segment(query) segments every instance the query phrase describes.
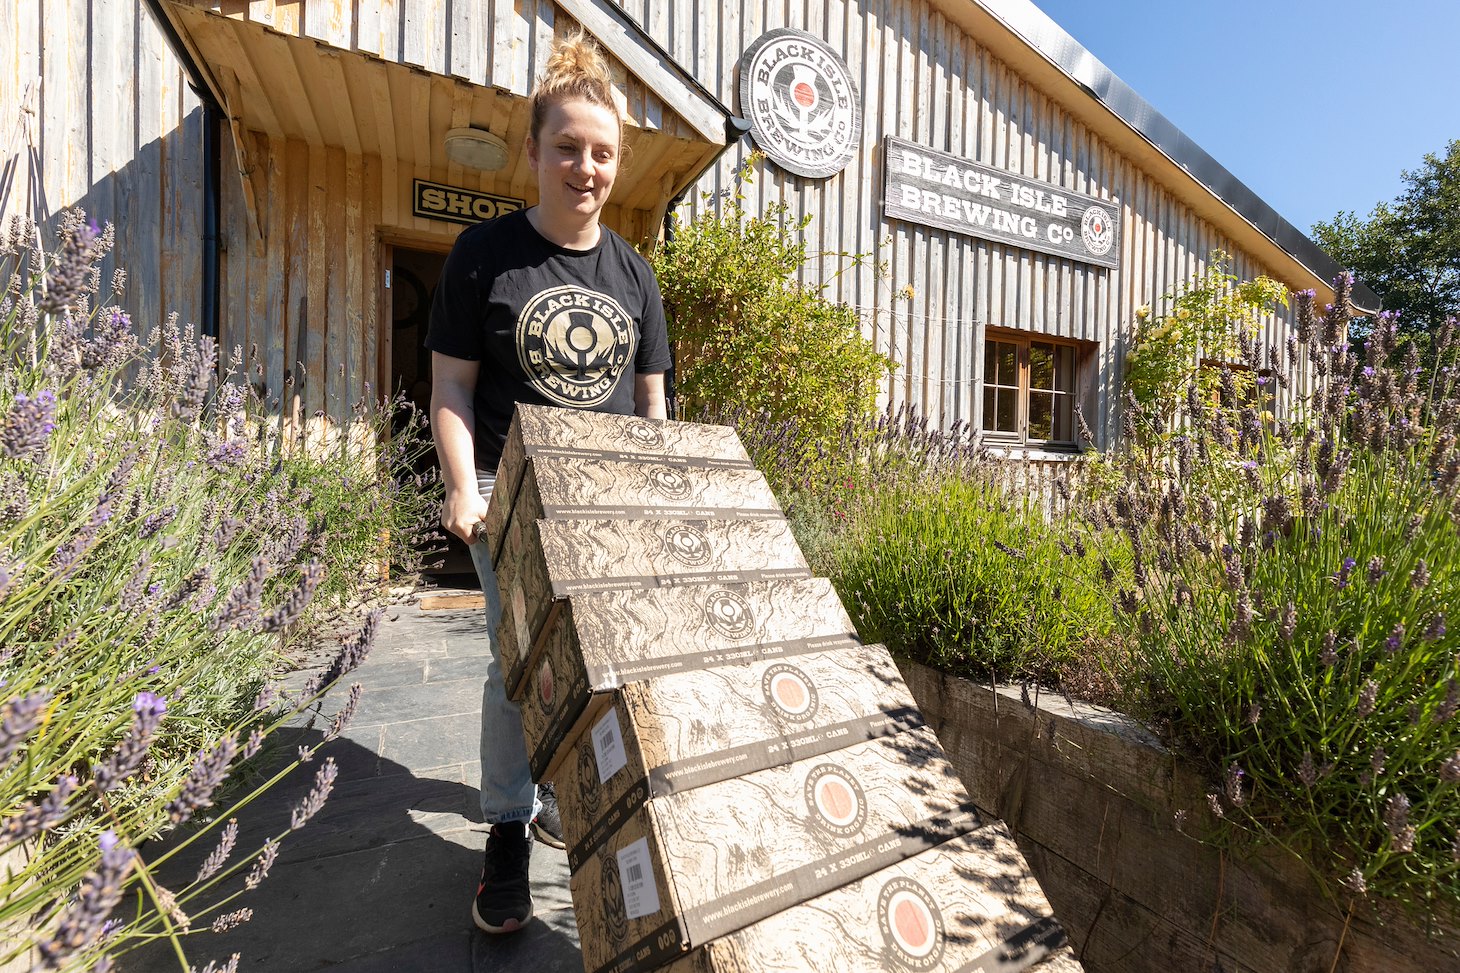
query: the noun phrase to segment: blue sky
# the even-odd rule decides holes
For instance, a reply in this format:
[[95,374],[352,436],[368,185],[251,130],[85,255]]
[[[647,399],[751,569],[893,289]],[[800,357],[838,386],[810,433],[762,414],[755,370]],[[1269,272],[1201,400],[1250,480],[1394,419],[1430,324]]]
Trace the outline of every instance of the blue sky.
[[1290,222],[1303,231],[1345,209],[1367,216],[1376,203],[1393,199],[1401,190],[1401,170],[1418,168],[1425,153],[1441,153],[1448,141],[1460,138],[1460,74],[1455,50],[1460,39],[1460,0],[1225,0],[1215,3],[1192,0],[1033,0],[1044,12]]

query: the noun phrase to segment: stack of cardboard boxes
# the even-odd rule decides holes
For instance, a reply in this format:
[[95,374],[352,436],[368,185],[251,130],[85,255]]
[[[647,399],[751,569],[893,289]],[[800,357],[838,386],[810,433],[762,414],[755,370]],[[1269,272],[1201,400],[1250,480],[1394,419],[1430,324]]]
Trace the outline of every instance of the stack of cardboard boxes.
[[1046,901],[1004,826],[976,811],[883,646],[862,644],[829,581],[812,576],[764,479],[730,428],[519,405],[481,537],[494,551],[504,610],[498,637],[509,693],[520,702],[533,774],[555,781],[572,871],[571,887],[587,973],[631,973],[664,967],[678,971],[1011,971],[1030,967],[1064,941]]

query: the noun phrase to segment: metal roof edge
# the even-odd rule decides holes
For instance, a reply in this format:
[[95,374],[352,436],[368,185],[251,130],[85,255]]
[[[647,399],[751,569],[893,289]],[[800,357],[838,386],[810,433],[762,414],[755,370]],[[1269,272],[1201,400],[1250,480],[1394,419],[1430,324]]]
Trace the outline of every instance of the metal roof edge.
[[[1156,109],[1030,0],[972,0],[1099,102],[1105,108],[1321,281],[1330,282],[1345,269],[1318,245],[1276,211]],[[1360,311],[1373,314],[1382,306],[1378,297],[1367,287],[1355,281],[1352,300]]]

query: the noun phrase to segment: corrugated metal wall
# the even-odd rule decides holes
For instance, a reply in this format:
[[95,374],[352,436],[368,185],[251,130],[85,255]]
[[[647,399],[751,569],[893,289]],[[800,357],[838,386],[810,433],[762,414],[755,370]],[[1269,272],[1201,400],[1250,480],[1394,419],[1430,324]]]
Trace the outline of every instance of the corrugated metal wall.
[[[10,191],[0,203],[0,218],[39,216],[51,225],[62,208],[80,206],[99,224],[113,222],[117,229],[116,255],[104,264],[104,285],[119,257],[131,280],[122,303],[144,332],[175,310],[186,321],[195,321],[200,311],[203,111],[159,30],[137,0],[0,0],[0,139],[0,165],[14,167]],[[29,128],[40,164],[41,213],[37,213],[28,193],[28,147],[19,124],[28,93],[34,122]]]
[[[872,262],[835,278],[829,294],[861,309],[865,330],[900,366],[888,383],[887,398],[894,405],[910,403],[943,422],[978,419],[983,325],[1010,327],[1099,343],[1099,360],[1091,391],[1101,407],[1101,439],[1114,433],[1114,411],[1106,409],[1123,368],[1122,328],[1128,328],[1136,310],[1204,270],[1214,247],[1232,252],[1234,272],[1249,278],[1264,270],[1216,230],[967,35],[924,0],[756,0],[722,8],[647,0],[617,0],[667,51],[725,103],[739,110],[736,66],[743,52],[764,32],[781,26],[805,30],[825,40],[846,59],[860,93],[864,112],[861,150],[844,171],[826,180],[802,179],[765,162],[761,176],[745,189],[751,210],[784,200],[797,215],[812,214],[813,252],[871,254]],[[1122,226],[1121,269],[1114,272],[1059,258],[881,218],[881,137],[889,134],[1079,192],[1120,201]],[[712,194],[728,188],[751,143],[747,139],[700,183]],[[826,255],[806,267],[806,279],[824,279],[842,264]],[[890,273],[879,278],[873,265],[886,262]],[[914,291],[911,301],[897,297],[906,284]],[[1268,322],[1280,341],[1285,324]],[[680,211],[687,218],[699,201]]]

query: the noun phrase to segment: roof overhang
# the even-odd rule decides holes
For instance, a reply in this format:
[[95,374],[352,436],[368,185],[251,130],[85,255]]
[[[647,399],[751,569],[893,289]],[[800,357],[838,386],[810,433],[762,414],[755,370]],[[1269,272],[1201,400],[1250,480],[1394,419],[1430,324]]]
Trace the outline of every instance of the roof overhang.
[[[530,121],[526,94],[427,70],[307,33],[303,18],[253,17],[262,5],[212,0],[163,0],[157,5],[200,70],[237,135],[241,130],[393,160],[398,168],[460,174],[462,169],[446,157],[445,136],[451,129],[473,127],[488,130],[508,143],[509,167],[490,176],[494,184],[531,200],[536,186],[523,149]],[[624,13],[606,0],[557,0],[559,7],[592,34],[631,88],[625,130],[628,162],[615,185],[609,204],[661,215],[668,201],[692,184],[738,134],[730,123],[732,113],[658,48]],[[651,102],[665,106],[661,112],[641,108]]]
[[[1094,132],[1180,197],[1189,207],[1271,268],[1274,275],[1295,289],[1313,288],[1327,302],[1333,298],[1333,280],[1344,268],[1182,132],[1029,0],[932,0],[945,15],[1013,69],[1021,73]],[[1352,300],[1361,311],[1375,313],[1381,301],[1368,287],[1355,283]]]

